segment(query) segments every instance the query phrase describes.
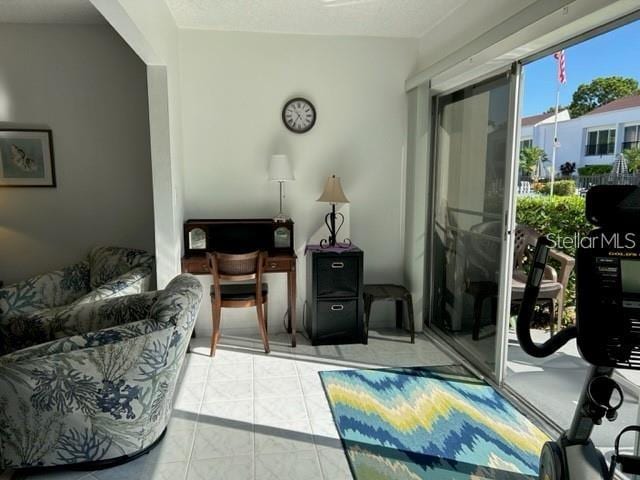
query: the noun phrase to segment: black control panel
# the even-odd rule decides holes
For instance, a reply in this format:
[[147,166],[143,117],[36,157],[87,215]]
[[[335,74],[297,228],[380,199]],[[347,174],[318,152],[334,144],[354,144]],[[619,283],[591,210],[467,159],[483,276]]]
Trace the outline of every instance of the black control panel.
[[[628,232],[615,232],[599,229],[589,233],[588,241],[578,249],[577,258],[577,341],[582,355],[588,362],[598,365],[629,368],[640,368],[640,350],[634,346],[640,345],[640,233]],[[613,235],[624,238],[629,240],[621,243]]]

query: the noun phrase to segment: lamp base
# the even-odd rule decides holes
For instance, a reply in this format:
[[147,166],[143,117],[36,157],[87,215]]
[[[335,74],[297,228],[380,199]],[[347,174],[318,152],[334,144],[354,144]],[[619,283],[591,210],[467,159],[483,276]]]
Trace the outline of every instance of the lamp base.
[[[337,235],[344,223],[344,216],[340,213],[336,213],[335,208],[335,204],[332,204],[332,211],[325,216],[325,223],[329,231],[329,235],[328,239],[320,239],[320,248],[351,248],[351,239],[345,238],[342,243],[337,241]],[[336,229],[336,219],[342,220]]]
[[330,239],[324,239],[324,238],[320,240],[320,249],[349,249],[352,247],[352,243],[350,239],[346,238],[339,242],[334,242]]

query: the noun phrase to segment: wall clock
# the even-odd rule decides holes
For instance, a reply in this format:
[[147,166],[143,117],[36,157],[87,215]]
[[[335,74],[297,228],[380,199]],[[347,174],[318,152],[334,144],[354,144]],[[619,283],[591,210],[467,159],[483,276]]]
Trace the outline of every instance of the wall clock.
[[304,133],[308,131],[314,126],[316,119],[316,111],[312,103],[308,100],[304,98],[298,97],[290,100],[286,103],[282,111],[282,118],[283,122],[288,129],[295,133]]

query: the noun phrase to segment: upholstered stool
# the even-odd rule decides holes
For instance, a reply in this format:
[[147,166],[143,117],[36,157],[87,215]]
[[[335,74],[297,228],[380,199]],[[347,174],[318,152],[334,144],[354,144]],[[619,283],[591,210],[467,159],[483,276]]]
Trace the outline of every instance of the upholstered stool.
[[406,306],[409,322],[411,339],[411,343],[415,343],[415,326],[412,301],[412,297],[410,293],[404,286],[389,284],[371,284],[364,286],[365,331],[364,338],[364,343],[368,343],[368,334],[371,306],[374,301],[395,301],[396,305],[396,328],[402,328],[403,318],[403,305]]

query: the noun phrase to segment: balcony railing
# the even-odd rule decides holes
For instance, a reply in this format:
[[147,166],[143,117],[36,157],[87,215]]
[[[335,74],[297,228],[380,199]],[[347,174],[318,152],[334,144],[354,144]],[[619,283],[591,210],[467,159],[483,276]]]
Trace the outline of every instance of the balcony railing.
[[628,142],[623,142],[622,145],[622,151],[629,149],[636,148],[640,148],[640,141],[632,141]]
[[606,155],[614,153],[615,145],[614,143],[604,143],[600,144],[590,144],[586,145],[585,155],[589,156],[598,155]]

